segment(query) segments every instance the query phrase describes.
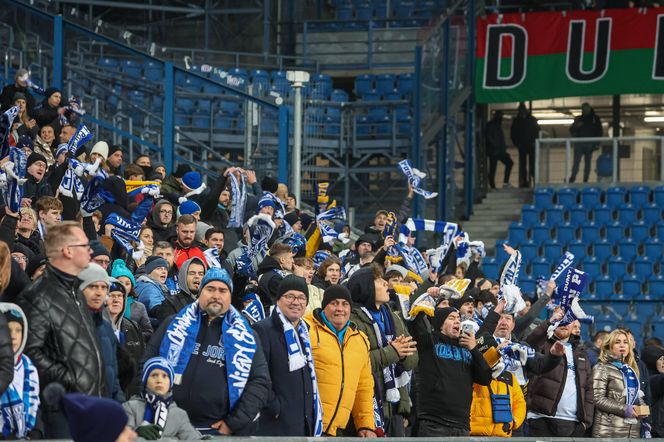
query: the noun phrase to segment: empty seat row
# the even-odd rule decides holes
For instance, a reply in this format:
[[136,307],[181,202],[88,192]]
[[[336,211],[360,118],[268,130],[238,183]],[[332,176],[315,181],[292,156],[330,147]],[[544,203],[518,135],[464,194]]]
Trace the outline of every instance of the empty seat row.
[[647,204],[637,207],[627,203],[614,209],[607,205],[600,205],[593,208],[578,204],[573,206],[552,205],[545,209],[539,209],[534,205],[525,205],[522,209],[522,222],[527,225],[531,225],[544,222],[548,225],[553,226],[567,222],[576,225],[587,223],[591,221],[596,224],[602,226],[618,221],[624,223],[633,223],[640,220],[650,224],[656,223],[662,220],[663,213],[660,205],[653,203]]
[[646,186],[635,186],[629,189],[619,186],[613,186],[604,191],[596,187],[589,187],[578,190],[574,188],[561,188],[556,191],[552,188],[539,188],[535,190],[534,197],[534,205],[540,209],[544,209],[554,204],[570,207],[580,203],[585,206],[592,207],[602,204],[606,204],[610,207],[618,207],[624,204],[629,203],[636,207],[640,207],[647,204],[654,203],[660,205],[664,204],[664,186],[658,186],[653,189]]
[[512,245],[517,246],[529,240],[539,243],[553,239],[564,245],[577,239],[581,239],[588,243],[597,242],[601,240],[607,240],[614,243],[627,238],[637,242],[642,242],[651,237],[657,237],[664,240],[664,220],[653,225],[640,221],[631,223],[624,223],[616,222],[602,227],[590,222],[579,226],[568,223],[559,224],[555,227],[542,223],[528,227],[520,222],[513,222],[510,226],[508,232],[508,240]]

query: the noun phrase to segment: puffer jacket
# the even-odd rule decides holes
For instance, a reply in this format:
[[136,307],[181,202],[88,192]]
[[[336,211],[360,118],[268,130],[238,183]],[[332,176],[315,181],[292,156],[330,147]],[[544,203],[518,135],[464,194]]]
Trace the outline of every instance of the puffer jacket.
[[166,285],[154,280],[147,275],[142,275],[138,278],[135,291],[138,296],[138,301],[144,304],[148,313],[148,315],[151,319],[155,317],[155,308],[163,302],[169,291]]
[[316,373],[323,410],[323,432],[329,436],[336,436],[338,431],[346,428],[352,413],[354,425],[357,430],[364,429],[374,430],[373,395],[374,386],[369,355],[369,344],[366,336],[353,325],[349,325],[343,337],[343,344],[340,344],[338,337],[324,322],[321,316],[321,310],[317,309],[312,313],[305,315],[304,319],[310,327],[309,332]]
[[30,329],[25,351],[37,368],[41,385],[45,386],[53,382],[61,383],[68,392],[79,392],[94,396],[101,396],[104,384],[104,369],[100,349],[97,342],[92,319],[83,296],[78,291],[79,280],[74,276],[63,273],[48,264],[44,274],[18,296],[17,303],[25,312]]
[[[527,396],[528,410],[554,417],[565,386],[567,371],[567,358],[563,356],[557,366],[552,370],[537,376],[531,377],[528,387]],[[573,361],[576,370],[577,404],[577,420],[589,429],[593,422],[593,416],[594,410],[592,373],[585,346],[579,342],[578,338],[572,336],[569,341],[572,345]],[[548,321],[544,321],[526,338],[525,342],[539,352],[545,354],[550,353],[550,349],[555,340],[547,338],[547,330],[550,324]]]
[[[419,360],[417,353],[407,357],[401,362],[396,350],[391,344],[381,348],[378,344],[378,338],[374,329],[373,322],[373,318],[369,318],[360,308],[354,307],[351,313],[351,321],[356,325],[358,330],[362,331],[368,338],[370,350],[369,353],[374,379],[379,385],[384,399],[385,392],[383,369],[392,364],[401,363],[404,370],[412,370],[416,368]],[[409,416],[411,408],[411,402],[407,386],[399,387],[400,400],[395,410],[388,401],[383,400],[383,415],[386,422],[396,413],[403,416]],[[402,335],[410,336],[401,318],[390,310],[395,327],[395,338]]]
[[[473,384],[473,398],[470,411],[470,435],[475,436],[512,437],[512,431],[519,428],[525,419],[526,415],[526,402],[521,388],[513,374],[509,372],[505,371],[491,382],[490,386],[484,386],[477,384]],[[491,398],[491,395],[505,395],[509,393],[513,423],[494,423]]]
[[[626,389],[622,372],[614,363],[618,361],[614,356],[609,356],[607,362],[599,361],[593,369],[593,385],[595,409],[594,422],[592,433],[592,437],[611,438],[640,438],[641,422],[635,418],[626,418]],[[643,398],[640,394],[637,400],[637,405],[645,405]]]

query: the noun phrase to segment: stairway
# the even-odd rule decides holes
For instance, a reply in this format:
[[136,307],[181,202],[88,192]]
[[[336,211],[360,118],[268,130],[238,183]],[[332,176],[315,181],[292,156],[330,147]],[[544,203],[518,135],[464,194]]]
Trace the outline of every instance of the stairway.
[[496,241],[507,239],[509,224],[520,219],[522,206],[531,202],[533,193],[532,189],[525,189],[511,188],[509,189],[501,189],[489,190],[486,197],[481,203],[474,206],[474,213],[469,221],[462,222],[463,230],[468,233],[471,241],[478,240],[483,241],[486,248],[487,256],[494,256]]

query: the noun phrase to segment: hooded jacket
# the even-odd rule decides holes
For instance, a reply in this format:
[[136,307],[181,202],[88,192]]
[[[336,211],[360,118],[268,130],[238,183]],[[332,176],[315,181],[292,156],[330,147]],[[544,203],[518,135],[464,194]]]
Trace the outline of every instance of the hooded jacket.
[[374,430],[373,396],[374,386],[369,355],[369,346],[366,336],[352,324],[348,325],[341,344],[338,337],[323,321],[320,308],[306,315],[304,319],[309,326],[309,333],[323,411],[323,432],[329,436],[336,436],[339,430],[345,429],[352,414],[354,426],[357,430],[364,429]]
[[154,315],[160,322],[170,316],[178,313],[184,308],[196,300],[198,296],[198,293],[193,293],[186,283],[187,279],[187,274],[192,263],[196,263],[202,265],[206,270],[207,268],[206,263],[201,259],[196,257],[186,260],[182,265],[178,274],[178,281],[180,281],[180,291],[175,295],[167,295],[162,303],[156,307]]
[[124,402],[125,398],[119,383],[119,376],[117,354],[117,340],[110,321],[104,319],[102,311],[95,311],[88,309],[92,318],[101,353],[105,373],[104,380],[105,384],[103,396],[120,402]]
[[[139,326],[133,320],[129,319],[125,316],[128,310],[127,303],[127,295],[125,294],[123,298],[123,308],[119,315],[114,320],[110,316],[110,312],[106,311],[117,339],[121,347],[124,348],[134,361],[133,367],[134,371],[142,359],[145,348],[145,342]],[[122,366],[118,366],[119,372],[120,383],[124,390],[130,392],[126,396],[128,397],[138,392],[139,383],[135,373],[125,373]],[[125,376],[133,378],[128,381],[128,388],[123,387],[126,381]]]
[[664,375],[657,370],[656,362],[660,357],[664,356],[664,349],[654,345],[650,345],[642,348],[642,359],[648,370],[652,401],[651,408],[651,419],[652,423],[653,437],[664,437]]
[[166,285],[156,281],[144,274],[140,276],[137,280],[135,291],[138,296],[138,301],[144,304],[150,318],[156,318],[154,309],[161,304],[169,293],[169,291]]
[[286,273],[281,267],[280,263],[274,258],[268,254],[259,265],[257,270],[258,278],[259,295],[266,310],[272,305],[276,304],[278,285],[284,277]]
[[[173,438],[177,440],[199,440],[203,437],[191,424],[186,412],[175,404],[175,402],[171,402],[168,408],[168,416],[165,423],[161,437],[164,438]],[[128,417],[127,425],[134,429],[142,426],[145,413],[146,403],[145,399],[137,395],[133,397],[122,405]]]
[[47,264],[44,274],[18,296],[17,304],[24,310],[30,329],[25,351],[38,369],[41,385],[57,382],[62,384],[68,392],[79,392],[94,396],[100,396],[104,386],[104,376],[101,353],[90,314],[83,296],[78,291],[79,280],[74,276],[66,274]]
[[[634,418],[628,419],[626,413],[626,388],[622,372],[615,364],[620,361],[612,355],[607,357],[607,362],[598,361],[593,370],[593,388],[595,412],[592,434],[593,438],[640,438],[641,422]],[[640,394],[636,404],[641,405],[646,404]]]
[[[0,390],[4,393],[12,382],[14,375],[14,368],[16,355],[14,354],[7,321],[3,314],[0,314]],[[7,303],[0,303],[0,308],[2,312],[9,310],[13,304]],[[18,353],[22,353],[25,346],[25,342],[27,338],[27,333],[24,332],[22,345]]]
[[163,199],[156,202],[146,223],[153,231],[154,241],[155,245],[159,241],[168,241],[175,233],[175,219],[176,217],[175,208],[173,208],[174,213],[171,222],[165,226],[160,222],[160,211],[162,206],[166,204],[173,207],[171,203],[164,199]]

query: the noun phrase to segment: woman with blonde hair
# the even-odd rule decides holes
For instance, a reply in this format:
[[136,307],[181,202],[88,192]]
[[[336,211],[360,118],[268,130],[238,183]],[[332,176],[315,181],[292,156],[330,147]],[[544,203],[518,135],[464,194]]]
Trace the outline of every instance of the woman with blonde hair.
[[640,438],[641,420],[649,414],[641,408],[645,403],[640,389],[639,372],[635,356],[627,333],[621,329],[616,329],[609,334],[601,348],[598,362],[593,369],[593,383],[595,411],[592,436],[604,438]]

